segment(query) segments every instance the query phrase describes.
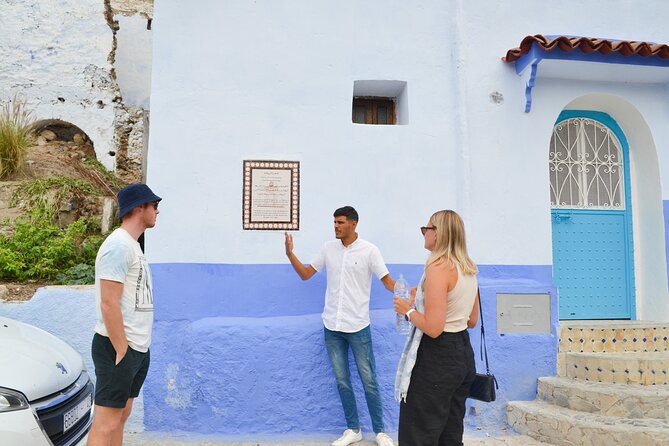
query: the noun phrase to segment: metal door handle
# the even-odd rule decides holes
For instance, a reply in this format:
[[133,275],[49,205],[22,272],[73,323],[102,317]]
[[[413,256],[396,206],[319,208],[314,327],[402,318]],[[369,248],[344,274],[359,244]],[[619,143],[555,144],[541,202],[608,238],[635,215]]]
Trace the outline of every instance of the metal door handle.
[[567,222],[565,221],[570,221],[572,217],[572,214],[570,213],[568,214],[555,214],[554,216],[554,220],[556,223]]

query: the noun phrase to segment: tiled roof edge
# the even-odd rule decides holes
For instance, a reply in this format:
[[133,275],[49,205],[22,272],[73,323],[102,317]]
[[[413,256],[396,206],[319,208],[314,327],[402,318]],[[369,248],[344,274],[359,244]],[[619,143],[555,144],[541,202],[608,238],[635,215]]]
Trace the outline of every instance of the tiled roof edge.
[[659,57],[663,59],[669,59],[669,45],[634,41],[618,41],[606,39],[579,37],[570,37],[566,36],[548,37],[539,34],[532,36],[526,36],[521,42],[519,47],[508,50],[505,57],[501,57],[503,61],[508,63],[516,61],[531,50],[532,44],[536,44],[541,49],[548,52],[557,49],[566,52],[570,52],[579,49],[582,53],[587,54],[598,52],[605,55],[617,53],[623,56],[639,55],[645,57]]

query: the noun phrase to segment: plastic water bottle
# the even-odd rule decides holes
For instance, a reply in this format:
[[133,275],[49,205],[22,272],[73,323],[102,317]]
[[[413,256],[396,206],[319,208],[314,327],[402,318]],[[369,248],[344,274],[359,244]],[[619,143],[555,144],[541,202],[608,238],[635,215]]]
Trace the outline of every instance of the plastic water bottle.
[[[410,301],[410,290],[409,286],[407,282],[404,278],[401,273],[395,283],[394,290],[394,296]],[[399,334],[408,334],[411,328],[411,323],[405,319],[405,315],[396,313],[396,329]]]

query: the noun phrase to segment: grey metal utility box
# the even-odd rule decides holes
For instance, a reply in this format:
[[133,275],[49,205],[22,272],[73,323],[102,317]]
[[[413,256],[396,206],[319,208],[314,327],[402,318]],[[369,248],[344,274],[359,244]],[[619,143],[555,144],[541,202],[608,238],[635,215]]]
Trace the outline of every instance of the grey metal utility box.
[[497,331],[501,334],[527,334],[531,333],[544,334],[551,334],[551,303],[549,294],[497,294]]

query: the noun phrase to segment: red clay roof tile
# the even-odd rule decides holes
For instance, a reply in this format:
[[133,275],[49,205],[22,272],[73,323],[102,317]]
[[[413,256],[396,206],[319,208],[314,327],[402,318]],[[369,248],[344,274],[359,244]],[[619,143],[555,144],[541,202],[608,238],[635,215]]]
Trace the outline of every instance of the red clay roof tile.
[[669,59],[669,45],[644,42],[630,41],[615,41],[604,39],[580,37],[570,37],[564,36],[548,37],[539,34],[532,36],[526,36],[521,42],[519,47],[508,50],[505,57],[501,59],[508,63],[513,62],[529,52],[533,44],[537,44],[538,47],[547,52],[557,49],[566,52],[570,52],[578,49],[587,54],[598,52],[604,55],[618,53],[624,56],[638,55],[646,57],[659,57],[665,59]]

